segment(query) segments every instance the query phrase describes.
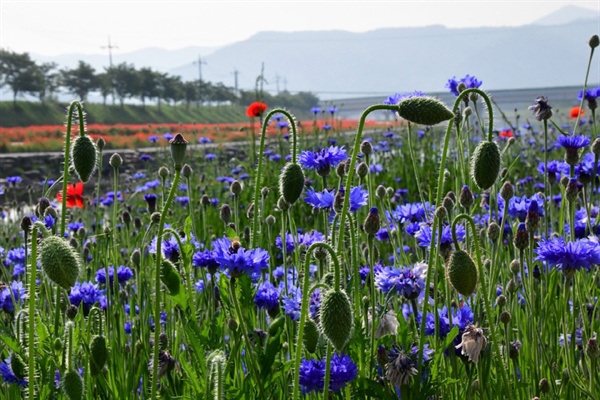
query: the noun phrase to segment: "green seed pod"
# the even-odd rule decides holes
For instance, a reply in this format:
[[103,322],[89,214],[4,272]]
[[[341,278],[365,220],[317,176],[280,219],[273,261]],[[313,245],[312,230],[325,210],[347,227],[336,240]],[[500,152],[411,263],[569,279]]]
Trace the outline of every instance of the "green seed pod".
[[101,372],[105,365],[108,357],[108,349],[106,343],[106,338],[103,336],[94,336],[90,345],[90,355],[89,362],[90,372],[92,376],[96,376]]
[[300,197],[304,188],[305,178],[303,171],[299,164],[293,163],[288,163],[283,169],[279,179],[279,189],[281,194],[288,204],[293,205]]
[[48,278],[58,285],[66,290],[70,290],[78,278],[81,262],[79,254],[71,247],[67,241],[56,236],[49,236],[42,241],[40,252],[40,261],[43,269]]
[[175,296],[179,294],[181,283],[181,278],[174,265],[171,261],[167,260],[163,260],[161,270],[161,280],[166,287],[169,291],[170,295]]
[[71,158],[72,164],[79,178],[83,183],[88,182],[91,176],[97,167],[98,157],[98,149],[96,143],[88,136],[78,136],[75,140],[71,149]]
[[82,400],[84,397],[84,383],[83,379],[75,369],[70,371],[66,372],[61,382],[61,387],[63,392],[66,396],[68,400]]
[[455,116],[441,101],[431,97],[410,97],[403,100],[398,103],[398,111],[399,116],[408,121],[416,124],[427,125],[434,125],[449,120]]
[[326,336],[337,351],[341,352],[350,338],[353,322],[352,309],[347,294],[343,291],[330,290],[323,295],[320,313],[320,321],[322,332]]
[[18,353],[13,353],[10,358],[10,366],[13,373],[17,378],[22,379],[27,375],[26,367],[24,362],[21,357]]
[[451,255],[446,270],[446,278],[455,290],[463,296],[470,296],[474,291],[476,287],[478,279],[477,269],[473,260],[467,252],[463,250],[456,250]]
[[499,148],[495,142],[486,141],[480,143],[474,151],[471,161],[471,174],[477,185],[477,186],[483,190],[487,190],[495,183],[500,171],[501,158]]
[[311,319],[307,319],[304,326],[304,330],[303,343],[305,348],[308,353],[314,354],[316,350],[318,343],[319,337],[319,333],[318,328],[315,322]]
[[174,163],[175,169],[180,169],[182,165],[185,158],[186,151],[188,142],[179,132],[170,142],[170,150],[172,159]]

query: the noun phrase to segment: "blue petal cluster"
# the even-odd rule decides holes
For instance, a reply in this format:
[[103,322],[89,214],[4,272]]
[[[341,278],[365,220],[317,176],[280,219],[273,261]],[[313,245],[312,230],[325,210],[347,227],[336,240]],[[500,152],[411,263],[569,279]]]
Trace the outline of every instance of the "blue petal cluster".
[[[303,393],[318,392],[322,392],[324,388],[324,380],[325,376],[326,360],[302,359],[300,366],[300,383]],[[330,378],[329,389],[334,392],[338,392],[343,389],[346,385],[357,377],[357,368],[355,364],[348,355],[342,355],[334,354],[331,359],[330,372]]]

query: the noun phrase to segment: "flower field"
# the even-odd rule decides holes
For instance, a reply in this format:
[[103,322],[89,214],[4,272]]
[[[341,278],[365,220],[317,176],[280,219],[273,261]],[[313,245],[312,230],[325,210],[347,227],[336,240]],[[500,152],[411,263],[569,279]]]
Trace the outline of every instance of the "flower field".
[[[557,118],[543,91],[530,104],[530,124],[498,120],[482,82],[470,75],[447,82],[456,100],[449,105],[419,92],[393,95],[366,109],[359,121],[309,121],[298,124],[288,111],[256,102],[248,107],[249,124],[213,125],[85,126],[81,103],[72,102],[66,127],[42,127],[0,131],[3,141],[27,143],[60,143],[66,162],[43,186],[3,170],[0,182],[0,263],[0,398],[11,399],[454,399],[599,399],[600,263],[599,178],[600,146],[595,105],[600,89],[584,86],[579,96],[580,106],[567,116]],[[158,146],[133,173],[124,173],[126,160],[110,148]],[[383,126],[367,121],[377,113],[393,113],[395,122]],[[237,151],[223,142],[254,138],[251,150]],[[14,193],[28,184],[31,202],[20,205]],[[110,154],[109,173],[103,173],[102,154]],[[597,35],[589,42],[592,50],[598,45]]]

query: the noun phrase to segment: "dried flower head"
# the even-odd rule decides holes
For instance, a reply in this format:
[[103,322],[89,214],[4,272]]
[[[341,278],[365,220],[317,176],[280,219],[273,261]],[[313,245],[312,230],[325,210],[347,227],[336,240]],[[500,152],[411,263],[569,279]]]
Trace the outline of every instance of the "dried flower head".
[[460,344],[455,348],[462,348],[461,354],[468,357],[469,360],[475,363],[478,362],[481,351],[486,347],[487,343],[487,339],[483,332],[483,329],[478,327],[474,325],[469,325],[465,330],[462,336],[462,340]]

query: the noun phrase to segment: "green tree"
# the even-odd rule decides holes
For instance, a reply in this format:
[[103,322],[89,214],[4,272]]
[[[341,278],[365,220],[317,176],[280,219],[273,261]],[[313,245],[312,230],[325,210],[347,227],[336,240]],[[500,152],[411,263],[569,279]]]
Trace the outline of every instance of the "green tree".
[[21,93],[27,93],[32,94],[39,93],[43,89],[44,83],[43,74],[39,67],[30,57],[28,53],[21,54],[0,49],[0,87],[9,86],[13,93],[13,103],[16,107],[16,102],[17,96]]
[[189,107],[191,103],[199,100],[199,92],[197,82],[190,81],[186,81],[183,85],[185,100],[186,105],[186,109],[189,109]]
[[124,107],[124,99],[139,96],[141,84],[140,76],[133,65],[124,62],[116,66],[110,67],[107,70],[113,89],[119,100],[121,107]]
[[145,67],[139,70],[140,88],[139,97],[141,98],[143,106],[145,107],[146,99],[158,98],[161,93],[161,82],[160,82],[162,75],[160,72],[154,71],[150,68]]
[[[77,67],[73,69],[64,69],[60,71],[62,84],[68,91],[68,92],[76,95],[81,101],[85,101],[89,93],[94,90],[100,88],[100,82],[99,77],[95,74],[95,70],[91,65],[80,60]],[[110,89],[106,95],[110,94]]]
[[103,105],[106,106],[106,100],[109,95],[113,92],[111,79],[107,72],[105,72],[97,75],[98,84],[98,88],[100,91],[100,93],[103,98]]
[[164,89],[162,94],[162,98],[167,102],[172,101],[174,105],[185,98],[184,84],[183,83],[180,76],[166,76],[163,80]]

